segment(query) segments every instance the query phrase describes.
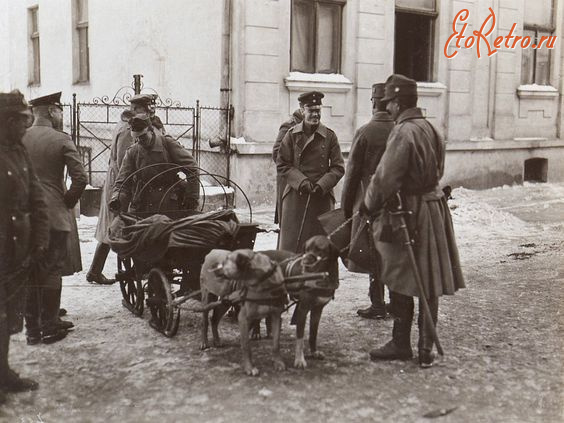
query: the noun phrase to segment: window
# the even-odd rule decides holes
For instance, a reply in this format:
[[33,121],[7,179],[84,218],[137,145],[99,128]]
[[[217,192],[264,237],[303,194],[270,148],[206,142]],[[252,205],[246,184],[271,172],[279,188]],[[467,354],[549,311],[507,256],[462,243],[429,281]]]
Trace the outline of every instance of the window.
[[431,81],[433,77],[433,67],[434,23],[437,16],[435,0],[396,0],[395,42],[394,53],[394,73],[398,73],[419,81]]
[[523,37],[529,36],[531,39],[531,45],[538,45],[543,39],[543,45],[540,49],[527,48],[522,50],[521,79],[521,84],[528,84],[549,85],[550,81],[550,65],[551,53],[547,45],[554,46],[554,42],[548,37],[552,37],[554,32],[553,17],[553,0],[539,0],[534,2],[525,2],[525,19],[524,24]]
[[40,84],[40,44],[38,20],[38,7],[36,6],[28,9],[28,32],[29,36],[28,71],[28,80],[30,85],[35,85]]
[[292,0],[291,46],[291,70],[309,73],[340,73],[340,68],[342,29],[342,17],[345,0]]
[[76,82],[85,82],[89,81],[89,58],[88,35],[88,0],[75,0],[74,21],[74,26],[75,30],[74,39],[74,73]]

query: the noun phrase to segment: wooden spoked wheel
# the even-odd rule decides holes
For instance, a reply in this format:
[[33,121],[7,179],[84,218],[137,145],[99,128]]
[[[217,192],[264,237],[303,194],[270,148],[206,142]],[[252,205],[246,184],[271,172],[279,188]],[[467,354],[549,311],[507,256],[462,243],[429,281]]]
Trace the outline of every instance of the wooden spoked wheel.
[[148,293],[147,304],[151,313],[151,320],[150,325],[168,337],[174,337],[178,331],[180,314],[180,309],[173,305],[174,297],[172,291],[172,285],[166,274],[161,270],[157,268],[153,268],[149,273],[148,282]]
[[136,316],[140,316],[143,314],[144,306],[144,295],[143,284],[141,280],[136,279],[136,273],[131,258],[118,258],[118,272],[115,278],[119,281],[123,299],[122,304]]

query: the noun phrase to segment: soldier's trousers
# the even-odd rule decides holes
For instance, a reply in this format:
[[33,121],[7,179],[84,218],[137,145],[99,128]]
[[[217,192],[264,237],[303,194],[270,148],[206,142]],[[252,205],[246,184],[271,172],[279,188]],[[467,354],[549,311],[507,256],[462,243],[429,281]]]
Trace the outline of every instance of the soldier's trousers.
[[62,282],[62,273],[67,251],[67,239],[69,232],[56,231],[50,230],[50,240],[45,262],[41,265],[41,269],[33,274],[29,286],[25,316],[26,318],[26,327],[28,331],[47,326],[58,320]]

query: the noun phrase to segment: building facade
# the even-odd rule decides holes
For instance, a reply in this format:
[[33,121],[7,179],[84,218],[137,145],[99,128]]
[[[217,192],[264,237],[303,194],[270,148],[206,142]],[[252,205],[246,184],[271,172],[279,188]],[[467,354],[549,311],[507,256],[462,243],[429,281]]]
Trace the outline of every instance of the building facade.
[[272,203],[274,196],[275,167],[269,158],[278,127],[297,107],[297,97],[304,91],[319,90],[325,93],[322,120],[337,133],[344,153],[348,152],[355,130],[370,119],[370,85],[383,81],[393,72],[406,74],[418,81],[419,102],[427,117],[443,132],[447,141],[447,162],[444,183],[478,189],[529,180],[564,181],[564,43],[564,0],[551,0],[209,0],[153,2],[146,0],[98,1],[28,0],[19,2],[0,0],[7,12],[1,50],[0,81],[5,89],[18,87],[30,97],[61,89],[67,94],[75,91],[79,99],[111,94],[138,72],[162,96],[192,104],[197,98],[209,104],[234,105],[230,166],[231,178],[241,185],[254,203]]

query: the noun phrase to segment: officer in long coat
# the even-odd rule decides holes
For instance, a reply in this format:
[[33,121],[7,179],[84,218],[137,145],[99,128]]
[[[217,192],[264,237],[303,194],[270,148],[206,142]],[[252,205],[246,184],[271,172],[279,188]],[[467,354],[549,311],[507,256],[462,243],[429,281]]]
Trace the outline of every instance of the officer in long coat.
[[[40,342],[49,343],[63,338],[73,324],[59,319],[63,271],[67,255],[74,253],[67,250],[70,231],[78,231],[71,221],[75,218],[72,211],[79,200],[87,184],[87,176],[79,154],[70,136],[62,131],[63,117],[62,106],[60,102],[61,92],[53,94],[37,98],[30,101],[35,119],[32,127],[28,129],[22,141],[28,152],[44,190],[49,213],[50,240],[45,267],[34,283],[35,288],[30,290],[26,312],[26,323],[28,344],[34,344]],[[65,184],[65,166],[72,183],[67,191]],[[72,236],[78,237],[76,232]]]
[[[115,181],[127,150],[134,142],[129,124],[129,120],[136,114],[150,114],[153,96],[145,94],[138,94],[130,99],[130,109],[124,111],[121,116],[121,120],[116,126],[113,131],[109,162],[101,197],[99,216],[95,234],[95,237],[98,242],[90,268],[86,276],[88,282],[103,284],[113,284],[115,279],[105,277],[102,272],[108,255],[110,250],[108,235],[108,231],[114,217],[113,213],[109,210],[108,206]],[[164,128],[158,116],[154,116],[150,119],[159,126],[164,135]]]
[[5,401],[3,392],[15,392],[37,389],[38,385],[32,380],[20,378],[8,365],[8,353],[10,336],[21,331],[23,327],[24,306],[31,266],[43,260],[47,249],[49,232],[47,208],[42,187],[38,180],[27,152],[21,142],[27,127],[32,123],[32,116],[22,94],[16,90],[9,93],[0,93],[0,284],[0,404]]
[[306,240],[315,235],[325,235],[323,229],[316,217],[334,208],[335,200],[333,189],[344,174],[344,161],[336,134],[320,122],[323,94],[315,91],[302,94],[299,98],[304,120],[288,131],[281,143],[277,159],[277,170],[279,175],[285,178],[287,184],[282,195],[279,242],[279,249],[302,253]]
[[[303,115],[301,109],[296,109],[293,113],[290,119],[282,123],[279,129],[279,131],[273,146],[272,157],[274,163],[276,164],[281,142],[288,131],[303,120]],[[274,223],[279,223],[279,217],[281,213],[280,207],[282,202],[281,199],[286,185],[285,180],[281,175],[277,174],[276,187],[276,206],[274,219]]]
[[[354,136],[347,164],[342,193],[341,204],[346,218],[350,218],[359,209],[372,176],[385,150],[388,137],[394,125],[393,120],[385,109],[387,105],[380,100],[384,97],[384,83],[380,83],[372,85],[372,98],[373,116],[369,122],[358,129]],[[367,308],[356,311],[361,317],[374,319],[385,318],[386,310],[384,299],[384,286],[379,277],[379,261],[375,253],[370,234],[370,228],[365,225],[363,230],[364,219],[357,213],[353,218],[351,233],[351,242],[355,242],[349,249],[349,259],[347,265],[349,271],[369,274],[369,297],[372,304]],[[366,257],[361,264],[354,261],[355,255],[361,258]],[[359,229],[363,232],[357,235]]]
[[[407,249],[402,240],[400,222],[388,212],[387,208],[399,192],[405,209],[413,212],[407,219],[410,236],[415,242],[413,247],[416,262],[433,319],[432,325],[436,325],[438,313],[438,298],[443,295],[451,295],[464,285],[450,212],[439,183],[444,171],[445,146],[438,132],[423,116],[417,105],[417,87],[415,81],[400,75],[391,75],[386,82],[384,100],[387,104],[387,109],[396,124],[389,137],[385,151],[367,190],[361,210],[365,215],[377,215],[373,225],[373,235],[376,247],[382,258],[382,278],[388,286],[395,316],[392,340],[382,347],[370,352],[372,360],[389,359],[410,359],[412,355],[410,337],[414,306],[413,298],[420,295],[416,284]],[[433,362],[433,340],[420,305],[418,322],[420,335],[418,345],[420,367],[430,367]]]

